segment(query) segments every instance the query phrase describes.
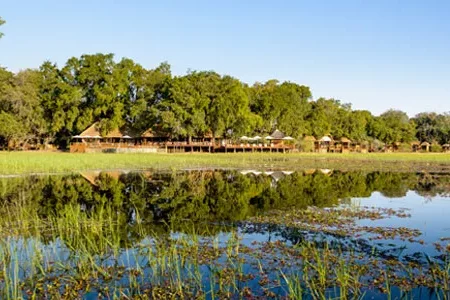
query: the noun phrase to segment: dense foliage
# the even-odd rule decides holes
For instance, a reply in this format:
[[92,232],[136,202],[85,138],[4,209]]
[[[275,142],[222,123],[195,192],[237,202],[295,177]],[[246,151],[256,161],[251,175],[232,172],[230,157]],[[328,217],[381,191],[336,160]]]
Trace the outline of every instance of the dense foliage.
[[221,75],[211,71],[190,72],[183,76],[173,76],[167,62],[154,69],[147,69],[131,60],[124,58],[118,62],[114,60],[113,54],[96,54],[70,58],[64,66],[60,67],[48,61],[43,63],[38,70],[28,69],[14,74],[0,67],[0,141],[1,145],[19,146],[25,143],[46,144],[53,143],[66,148],[71,136],[78,134],[95,122],[99,122],[102,134],[123,126],[142,131],[151,128],[166,132],[173,139],[188,140],[208,134],[235,139],[242,135],[270,134],[276,128],[295,138],[311,135],[318,137],[329,134],[336,138],[346,137],[356,141],[369,140],[378,140],[385,143],[419,141],[447,143],[450,138],[450,114],[422,113],[411,119],[403,111],[389,110],[379,116],[374,116],[368,111],[352,110],[351,105],[342,103],[338,100],[321,98],[313,100],[310,88],[296,83],[271,80],[250,86],[228,75]]

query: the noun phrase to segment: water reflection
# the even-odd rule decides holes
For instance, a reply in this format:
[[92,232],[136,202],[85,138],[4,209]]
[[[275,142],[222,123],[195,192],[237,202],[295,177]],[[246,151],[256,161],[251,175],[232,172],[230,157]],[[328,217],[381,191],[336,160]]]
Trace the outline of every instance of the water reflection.
[[168,173],[138,172],[96,172],[59,176],[36,176],[17,178],[4,178],[0,180],[0,200],[4,205],[8,203],[28,203],[36,206],[41,217],[57,214],[65,205],[77,203],[86,211],[91,211],[110,204],[128,223],[132,223],[138,214],[147,223],[157,223],[162,221],[171,224],[180,220],[226,222],[243,220],[248,217],[269,209],[304,208],[309,206],[326,207],[335,206],[347,201],[351,198],[369,198],[375,191],[387,198],[404,198],[410,190],[428,199],[438,196],[448,196],[450,188],[450,176],[439,174],[388,173],[378,172],[369,173],[322,170],[300,172],[280,171],[250,171],[192,171]]
[[[128,258],[152,247],[159,251],[184,234],[204,237],[208,243],[204,251],[210,251],[211,241],[221,235],[226,252],[230,236],[238,235],[242,237],[242,245],[264,257],[248,257],[244,266],[249,273],[258,275],[261,261],[271,264],[273,269],[289,272],[301,266],[288,267],[279,264],[293,256],[298,249],[290,246],[302,245],[302,256],[311,250],[304,245],[312,242],[316,248],[325,252],[329,249],[337,249],[338,256],[364,254],[364,259],[376,261],[396,259],[402,262],[425,263],[430,259],[443,264],[448,258],[448,254],[436,251],[434,243],[440,241],[443,248],[450,234],[445,224],[445,212],[449,207],[450,176],[445,174],[364,172],[342,172],[334,170],[306,170],[302,172],[292,172],[288,170],[202,171],[191,170],[180,172],[94,172],[57,176],[37,176],[0,179],[0,212],[5,216],[15,216],[8,219],[8,223],[0,223],[4,237],[17,235],[19,247],[27,248],[22,239],[37,240],[45,245],[57,260],[78,259],[74,252],[98,254],[108,260],[111,244],[122,249]],[[388,218],[372,220],[368,218],[354,221],[358,229],[365,226],[396,227],[420,229],[424,241],[401,239],[372,240],[370,235],[344,236],[331,231],[311,230],[281,222],[255,222],[255,217],[275,211],[289,212],[302,211],[310,207],[329,208],[361,207],[360,206],[401,209],[406,207],[411,210],[411,217],[402,218],[397,215]],[[52,224],[53,228],[33,227],[32,221],[36,222],[35,217],[43,221],[38,224]],[[277,245],[274,253],[266,251],[272,244]],[[21,225],[26,226],[26,235],[19,231]],[[27,249],[27,253],[32,257],[33,250]],[[262,278],[256,277],[256,285]],[[208,277],[208,270],[202,276]]]

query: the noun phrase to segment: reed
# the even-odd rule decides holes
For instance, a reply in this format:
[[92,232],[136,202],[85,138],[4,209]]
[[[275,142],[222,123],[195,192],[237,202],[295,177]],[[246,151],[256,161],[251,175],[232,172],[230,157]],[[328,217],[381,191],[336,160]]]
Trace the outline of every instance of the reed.
[[450,155],[443,153],[380,153],[358,154],[332,154],[298,153],[281,154],[271,153],[244,153],[222,154],[191,153],[181,154],[108,154],[103,153],[83,154],[56,152],[0,152],[0,175],[8,175],[38,173],[65,173],[89,170],[138,169],[227,168],[287,168],[292,169],[327,168],[347,170],[407,171],[432,170],[450,170]]
[[[414,287],[433,287],[441,298],[448,294],[450,269],[449,259],[441,263],[430,260],[429,266],[421,266],[424,276],[420,282],[414,277],[418,269],[407,269],[403,277],[394,275],[387,261],[379,270],[379,282],[365,277],[369,268],[375,268],[370,256],[363,260],[358,259],[358,254],[332,245],[325,240],[317,241],[304,240],[295,245],[288,245],[279,240],[250,247],[244,243],[240,234],[235,228],[218,234],[209,232],[198,225],[188,224],[184,234],[169,228],[166,234],[149,231],[140,220],[141,216],[137,216],[137,238],[131,243],[122,235],[121,224],[113,207],[107,204],[93,211],[82,210],[79,205],[69,204],[49,218],[40,217],[36,206],[24,203],[10,204],[0,208],[3,217],[0,221],[0,299],[43,298],[79,298],[89,294],[109,298],[198,298],[219,299],[228,297],[273,296],[287,296],[292,299],[338,297],[342,299],[358,299],[364,297],[366,290],[379,285],[386,297],[393,297],[393,288],[406,280]],[[374,259],[381,260],[373,252]]]

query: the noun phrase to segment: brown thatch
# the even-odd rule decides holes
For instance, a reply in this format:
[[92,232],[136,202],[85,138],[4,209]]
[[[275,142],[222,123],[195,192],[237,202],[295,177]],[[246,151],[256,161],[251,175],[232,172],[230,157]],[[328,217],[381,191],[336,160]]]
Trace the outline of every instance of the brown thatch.
[[100,133],[98,127],[98,123],[94,123],[81,133],[78,135],[81,137],[86,137],[100,136]]
[[156,130],[151,128],[149,128],[139,135],[140,137],[147,138],[167,137],[168,137],[168,134],[160,130]]
[[341,143],[351,143],[351,140],[345,137],[341,137],[341,140],[340,138]]
[[285,136],[285,134],[280,131],[277,129],[270,135],[272,139],[276,140],[280,140],[284,138]]
[[107,135],[102,135],[103,138],[123,138],[121,137],[128,135],[128,136],[130,135],[124,132],[120,129],[115,129],[105,134]]
[[425,141],[426,142],[422,142],[421,145],[422,146],[430,146],[430,143],[429,143]]
[[450,144],[445,144],[443,145],[441,146],[443,147],[450,147]]
[[416,145],[416,146],[420,145],[420,142],[418,141],[415,141],[411,142],[411,145]]
[[136,134],[131,130],[125,127],[119,129],[115,129],[109,132],[105,135],[100,135],[99,123],[95,122],[79,135],[79,137],[83,137],[87,138],[92,137],[113,138],[123,138],[124,136],[128,136],[132,138],[136,136]]

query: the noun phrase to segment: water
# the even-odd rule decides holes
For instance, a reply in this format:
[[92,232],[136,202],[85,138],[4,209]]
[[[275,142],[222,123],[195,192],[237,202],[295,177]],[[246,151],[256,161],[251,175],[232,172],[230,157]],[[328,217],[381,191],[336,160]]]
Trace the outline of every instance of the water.
[[[331,248],[330,261],[344,258],[350,264],[366,266],[373,264],[360,276],[362,297],[383,298],[388,294],[373,281],[384,270],[406,277],[405,273],[412,272],[418,278],[430,268],[434,263],[446,272],[450,240],[450,222],[447,217],[450,206],[450,174],[341,172],[332,170],[307,170],[300,172],[285,170],[217,170],[201,171],[191,170],[176,172],[97,172],[52,176],[37,176],[0,179],[0,202],[3,216],[17,214],[21,216],[3,221],[0,249],[1,267],[8,273],[12,283],[28,282],[23,289],[37,286],[40,277],[47,284],[59,276],[68,280],[54,284],[56,292],[64,294],[75,279],[83,283],[75,294],[65,296],[96,299],[100,294],[112,296],[144,294],[171,281],[172,287],[186,279],[184,289],[210,299],[216,290],[219,297],[226,297],[226,290],[235,298],[247,287],[251,295],[280,297],[291,294],[284,276],[303,275],[306,260],[315,261],[306,246],[310,245],[324,256]],[[404,289],[414,298],[437,298],[446,296],[446,292],[415,283],[410,289],[397,285],[393,277],[390,292],[394,297],[401,297]],[[95,272],[125,273],[121,278],[82,279],[77,277],[84,272],[91,275],[92,270],[84,270],[86,253],[91,253],[96,265],[104,269]],[[173,253],[164,255],[165,262],[154,261],[162,251],[180,249],[174,266],[166,274],[157,268],[169,263],[168,259]],[[200,262],[195,255],[200,255],[188,246],[193,241],[200,244],[206,260]],[[342,291],[331,284],[325,290],[325,297],[340,296]],[[228,269],[244,278],[226,281],[224,275]],[[349,218],[332,223],[333,217],[339,217],[341,211],[353,212]],[[28,218],[40,226],[24,232]],[[0,285],[3,295],[11,290],[0,277]],[[359,212],[376,211],[378,216],[371,219]],[[317,223],[318,212],[333,212]],[[85,224],[81,233],[69,229],[78,226],[78,221]],[[51,295],[51,288],[44,285],[40,295]],[[387,232],[400,228],[407,230],[388,237]],[[433,279],[440,288],[446,276]],[[41,260],[42,273],[33,263]],[[14,254],[8,261],[5,248]],[[21,296],[28,297],[26,291],[20,290]],[[212,281],[216,276],[225,282]],[[408,270],[408,264],[416,264]],[[64,269],[58,265],[70,266]]]

